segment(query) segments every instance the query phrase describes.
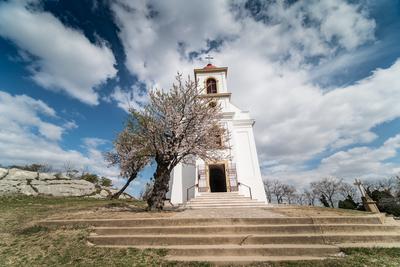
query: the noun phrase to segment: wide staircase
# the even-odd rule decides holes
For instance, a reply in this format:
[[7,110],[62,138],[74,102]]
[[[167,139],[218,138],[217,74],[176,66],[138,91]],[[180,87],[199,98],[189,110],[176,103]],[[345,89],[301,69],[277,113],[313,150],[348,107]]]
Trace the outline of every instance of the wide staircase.
[[202,192],[204,193],[199,193],[199,195],[189,201],[184,206],[189,209],[208,209],[213,208],[211,209],[218,208],[247,208],[262,207],[266,207],[266,204],[264,202],[255,200],[245,196],[241,195],[237,192],[223,192],[219,193],[215,192],[212,193],[208,192]]
[[205,261],[220,264],[234,263],[241,264],[258,261],[316,260],[339,255],[341,247],[353,246],[357,247],[374,246],[398,246],[400,242],[400,226],[393,220],[385,221],[384,216],[364,216],[310,217],[277,217],[255,218],[179,218],[175,217],[159,218],[104,219],[70,220],[51,220],[40,222],[45,225],[90,225],[93,231],[88,238],[88,242],[96,246],[113,248],[118,247],[152,248],[167,249],[166,259],[174,261]]

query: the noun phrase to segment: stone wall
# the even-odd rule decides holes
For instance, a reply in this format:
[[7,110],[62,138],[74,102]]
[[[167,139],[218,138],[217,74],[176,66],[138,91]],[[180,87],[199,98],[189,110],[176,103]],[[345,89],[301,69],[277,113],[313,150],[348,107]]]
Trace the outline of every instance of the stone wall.
[[[85,180],[73,179],[66,176],[52,173],[41,173],[22,170],[16,168],[8,169],[0,168],[0,196],[18,194],[34,196],[39,195],[61,197],[83,197],[106,198],[117,191],[117,190],[111,188],[101,187]],[[129,194],[124,194],[119,198],[132,198]]]

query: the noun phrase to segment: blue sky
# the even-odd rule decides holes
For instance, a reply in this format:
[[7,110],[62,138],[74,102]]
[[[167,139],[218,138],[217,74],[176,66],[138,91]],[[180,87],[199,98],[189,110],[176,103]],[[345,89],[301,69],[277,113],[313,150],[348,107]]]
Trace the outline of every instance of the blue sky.
[[[369,178],[386,177],[400,173],[400,60],[400,1],[198,1],[65,1],[26,1],[0,1],[0,161],[1,165],[37,163],[47,163],[59,168],[67,165],[112,177],[117,185],[121,183],[117,168],[108,168],[102,157],[101,152],[111,149],[113,139],[122,128],[129,107],[137,107],[146,102],[146,92],[155,87],[169,88],[177,71],[192,75],[192,69],[206,65],[204,58],[209,52],[214,58],[214,65],[229,67],[228,88],[232,93],[232,101],[241,108],[249,111],[256,120],[255,133],[259,157],[264,177],[281,179],[301,186],[324,176],[337,176],[349,181],[357,177]],[[130,191],[137,194],[152,173],[152,167],[146,169]]]

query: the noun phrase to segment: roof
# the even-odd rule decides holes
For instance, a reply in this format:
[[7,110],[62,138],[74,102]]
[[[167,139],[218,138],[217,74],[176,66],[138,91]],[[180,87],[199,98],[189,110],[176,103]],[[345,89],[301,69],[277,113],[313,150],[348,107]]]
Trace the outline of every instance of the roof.
[[202,73],[219,72],[225,72],[227,74],[228,67],[217,67],[210,63],[205,66],[206,67],[195,69],[194,70],[195,77],[197,73]]

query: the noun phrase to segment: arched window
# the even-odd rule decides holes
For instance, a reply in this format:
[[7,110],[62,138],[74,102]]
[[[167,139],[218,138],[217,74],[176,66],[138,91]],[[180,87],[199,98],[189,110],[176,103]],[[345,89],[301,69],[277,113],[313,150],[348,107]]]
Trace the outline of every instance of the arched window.
[[213,78],[209,78],[208,80],[207,78],[206,84],[207,90],[207,94],[213,94],[217,93],[217,89],[216,80]]

